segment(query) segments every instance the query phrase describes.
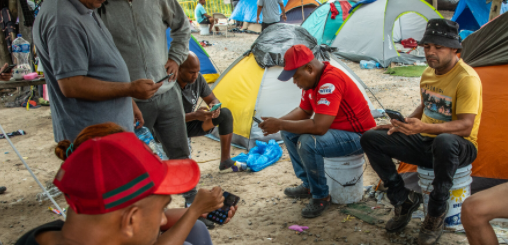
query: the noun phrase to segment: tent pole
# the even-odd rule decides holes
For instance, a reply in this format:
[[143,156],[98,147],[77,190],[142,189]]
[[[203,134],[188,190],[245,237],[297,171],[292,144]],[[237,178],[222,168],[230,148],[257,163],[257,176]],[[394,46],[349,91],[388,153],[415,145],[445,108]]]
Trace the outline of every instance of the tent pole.
[[438,0],[433,0],[432,3],[433,1],[433,6],[437,11],[438,9]]
[[502,0],[493,0],[492,3],[489,18],[489,22],[498,16],[499,16],[501,7]]
[[302,22],[305,21],[304,11],[303,0],[301,0],[302,10]]

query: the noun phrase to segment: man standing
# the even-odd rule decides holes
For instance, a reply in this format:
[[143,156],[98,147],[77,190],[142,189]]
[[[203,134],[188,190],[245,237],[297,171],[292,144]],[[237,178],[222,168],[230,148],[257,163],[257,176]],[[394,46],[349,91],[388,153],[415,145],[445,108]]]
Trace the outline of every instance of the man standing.
[[303,90],[300,106],[285,116],[279,119],[271,118],[261,118],[265,121],[259,125],[265,135],[276,133],[280,130],[290,156],[296,176],[304,182],[300,186],[285,189],[284,194],[293,198],[313,198],[302,211],[302,216],[308,218],[319,217],[330,204],[330,196],[324,169],[324,157],[339,157],[362,154],[364,153],[360,145],[360,135],[376,125],[364,96],[355,83],[343,72],[329,63],[317,60],[310,49],[303,45],[295,45],[286,52],[284,57],[285,63],[284,71],[279,75],[279,80],[286,81],[292,78],[294,83]]
[[403,180],[396,170],[392,158],[412,164],[427,168],[434,169],[435,176],[428,206],[428,211],[419,233],[419,244],[424,245],[436,243],[442,233],[445,219],[448,209],[449,190],[453,185],[452,181],[457,168],[469,165],[477,158],[477,138],[482,109],[482,84],[476,71],[458,58],[457,54],[462,48],[459,42],[458,29],[458,24],[450,20],[438,19],[432,19],[428,23],[424,36],[420,43],[424,48],[427,61],[429,66],[423,74],[420,83],[422,102],[409,117],[403,122],[391,119],[391,124],[379,126],[365,133],[360,140],[372,166],[388,188],[387,195],[394,207],[395,216],[386,223],[386,230],[391,232],[403,229],[409,223],[412,214],[419,206],[422,201],[422,196],[405,188]]
[[213,17],[208,14],[207,13],[204,7],[206,4],[206,0],[199,0],[197,5],[196,6],[195,13],[196,19],[199,24],[209,24],[209,31],[212,32],[212,29],[214,25],[214,21]]
[[161,86],[148,79],[141,79],[131,82],[126,65],[114,43],[110,33],[102,21],[95,14],[93,10],[100,7],[103,1],[99,0],[54,0],[45,2],[34,24],[34,41],[45,72],[50,96],[55,141],[75,138],[81,130],[90,125],[106,122],[114,122],[122,126],[129,131],[133,131],[134,118],[139,121],[143,121],[141,113],[131,98],[146,99],[150,98],[157,90]]
[[283,2],[283,0],[258,0],[257,3],[258,7],[257,12],[257,17],[256,22],[259,23],[260,21],[260,15],[262,11],[263,16],[262,31],[263,31],[269,26],[276,23],[280,22],[280,17],[279,10],[279,6],[282,12],[282,17],[285,22],[287,19]]
[[[179,87],[182,91],[182,100],[185,113],[185,117],[187,124],[187,133],[188,137],[204,136],[209,133],[217,126],[219,126],[219,131],[221,147],[221,159],[219,169],[224,170],[233,167],[235,162],[231,160],[230,155],[231,142],[233,134],[233,118],[229,109],[225,108],[220,108],[212,112],[208,111],[207,107],[202,107],[195,111],[195,108],[200,98],[211,108],[220,102],[215,96],[209,87],[206,81],[200,73],[200,63],[198,58],[193,52],[189,52],[188,58],[180,67],[177,80]],[[242,169],[233,168],[234,172]]]
[[[135,100],[143,115],[145,126],[156,133],[157,138],[161,141],[163,148],[169,159],[181,159],[188,158],[189,154],[185,125],[184,114],[182,106],[180,90],[176,88],[174,80],[177,76],[179,65],[187,58],[190,35],[190,25],[182,9],[176,0],[133,1],[117,0],[111,0],[98,11],[105,24],[111,31],[114,41],[127,65],[131,81],[144,78],[148,78],[158,81],[172,73],[170,78],[161,82],[161,86],[153,97],[143,100]],[[166,30],[170,27],[172,40],[168,53]]]

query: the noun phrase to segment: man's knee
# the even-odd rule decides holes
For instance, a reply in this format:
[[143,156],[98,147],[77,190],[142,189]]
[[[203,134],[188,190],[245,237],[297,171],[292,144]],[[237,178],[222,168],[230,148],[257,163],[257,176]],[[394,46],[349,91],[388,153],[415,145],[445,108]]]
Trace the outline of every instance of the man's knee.
[[449,134],[444,133],[439,135],[434,139],[432,147],[434,155],[435,154],[449,154],[458,153],[458,146],[459,148],[458,139],[460,136]]
[[220,116],[218,117],[224,117],[224,121],[233,122],[233,117],[231,111],[227,108],[221,108],[220,111]]
[[480,197],[474,195],[472,196],[467,198],[464,202],[461,208],[461,218],[463,222],[467,223],[478,221],[482,221],[480,220],[486,219],[489,213],[489,209],[485,203],[485,201],[492,201],[490,200],[485,200]]
[[233,117],[231,111],[227,108],[220,108],[220,113],[218,117],[214,119],[212,119],[212,122],[214,126],[219,126],[219,135],[227,135],[233,133]]
[[364,150],[365,152],[365,148],[369,148],[370,145],[377,139],[383,135],[386,135],[386,130],[368,130],[362,135],[360,139],[360,143],[362,147]]
[[297,149],[299,153],[306,153],[315,151],[317,143],[317,137],[316,135],[304,134],[300,136],[298,140]]

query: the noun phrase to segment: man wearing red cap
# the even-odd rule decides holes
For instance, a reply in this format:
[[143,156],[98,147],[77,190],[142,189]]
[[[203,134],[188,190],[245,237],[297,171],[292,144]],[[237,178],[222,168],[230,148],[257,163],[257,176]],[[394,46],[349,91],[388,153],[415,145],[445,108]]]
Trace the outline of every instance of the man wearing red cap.
[[[120,132],[105,136],[88,139],[81,144],[73,143],[65,151],[65,160],[57,174],[53,183],[63,192],[70,209],[65,222],[58,220],[38,227],[26,234],[17,241],[16,245],[89,244],[186,244],[212,244],[208,231],[202,222],[196,220],[202,215],[222,207],[224,199],[220,187],[216,187],[211,190],[200,189],[192,206],[187,209],[165,209],[171,200],[171,194],[179,194],[190,190],[199,183],[200,173],[198,165],[192,160],[176,160],[162,161],[132,133]],[[102,124],[93,129],[97,131],[111,125]],[[235,209],[231,208],[229,217],[233,217]],[[160,236],[160,231],[170,229]],[[81,136],[88,137],[83,131]],[[62,141],[55,151],[57,153]],[[79,146],[75,150],[73,145]]]
[[303,184],[293,188],[286,188],[284,192],[287,196],[294,198],[313,198],[302,211],[302,216],[309,218],[320,216],[330,203],[330,197],[324,170],[324,157],[339,157],[353,155],[364,154],[360,144],[360,138],[363,133],[376,125],[364,96],[355,83],[343,72],[329,63],[317,60],[310,49],[303,45],[294,45],[284,54],[285,64],[284,70],[278,78],[282,81],[287,81],[293,78],[293,83],[303,90],[300,106],[282,118],[261,118],[265,121],[259,125],[265,135],[281,132],[291,158],[296,176],[302,180]]

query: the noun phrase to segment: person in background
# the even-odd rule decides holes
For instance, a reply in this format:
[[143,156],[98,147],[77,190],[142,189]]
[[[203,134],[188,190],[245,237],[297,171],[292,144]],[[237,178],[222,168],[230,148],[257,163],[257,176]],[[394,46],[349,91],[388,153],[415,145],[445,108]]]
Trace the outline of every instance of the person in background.
[[90,125],[107,122],[115,122],[129,131],[134,131],[134,120],[143,121],[142,115],[132,98],[145,99],[152,97],[162,84],[155,84],[152,80],[143,78],[131,82],[126,64],[114,43],[110,33],[100,18],[93,11],[101,6],[103,0],[52,0],[44,3],[35,21],[33,29],[34,43],[37,48],[37,54],[43,66],[51,101],[51,111],[55,142],[76,138],[80,131]]
[[397,171],[392,158],[408,163],[434,170],[435,178],[432,184],[433,188],[428,203],[428,211],[420,230],[418,241],[420,245],[436,244],[443,232],[444,224],[449,205],[450,191],[453,184],[453,177],[458,168],[468,166],[477,158],[477,138],[482,110],[482,87],[480,79],[474,69],[456,56],[463,49],[459,42],[458,23],[443,19],[431,19],[428,23],[425,33],[419,44],[424,47],[426,59],[429,66],[422,75],[420,85],[421,103],[405,121],[391,120],[391,124],[379,126],[365,133],[361,139],[362,146],[373,168],[387,187],[387,196],[394,207],[394,215],[386,224],[385,229],[389,232],[394,232],[405,228],[410,221],[413,212],[417,210],[423,200],[422,194],[406,189],[402,178]]
[[206,0],[199,0],[197,6],[196,4],[195,13],[196,19],[199,25],[200,24],[209,24],[209,31],[212,32],[215,21],[212,16],[208,15],[204,7],[206,4]]
[[262,31],[263,31],[269,26],[276,23],[280,22],[280,17],[279,10],[279,6],[282,12],[282,18],[285,22],[287,20],[283,0],[257,0],[257,17],[256,22],[259,23],[260,21],[260,15],[262,12],[263,16]]
[[303,90],[300,106],[281,118],[263,118],[263,122],[259,124],[265,135],[272,134],[280,131],[288,151],[296,176],[304,182],[296,187],[291,187],[284,190],[285,195],[292,198],[313,198],[301,212],[302,217],[311,218],[318,217],[329,207],[331,200],[324,170],[324,157],[340,157],[363,154],[360,144],[360,138],[363,133],[376,125],[366,100],[357,85],[344,72],[327,62],[322,62],[315,58],[311,50],[303,45],[295,45],[288,49],[284,56],[285,66],[278,79],[282,81],[287,81],[293,78],[293,83]]
[[489,222],[497,218],[508,218],[508,212],[505,205],[508,203],[508,184],[505,183],[477,193],[465,199],[463,204],[460,218],[465,230],[470,245],[498,245],[498,239],[491,224]]
[[[43,245],[84,243],[103,244],[157,244],[212,245],[211,238],[204,224],[197,218],[222,207],[224,203],[221,187],[215,187],[210,190],[200,189],[192,206],[187,209],[166,209],[171,201],[171,194],[179,194],[194,188],[199,181],[200,173],[197,163],[189,159],[161,161],[153,152],[132,133],[128,132],[115,123],[105,123],[85,128],[72,143],[68,140],[61,141],[55,149],[55,154],[64,161],[53,182],[64,194],[69,208],[66,221],[57,220],[40,226],[24,234],[15,244],[20,245]],[[227,222],[235,215],[237,205],[229,210]]]
[[[187,130],[188,137],[203,136],[210,133],[217,126],[219,126],[219,131],[221,147],[221,157],[219,170],[223,170],[234,167],[235,162],[231,160],[230,154],[231,144],[233,133],[233,117],[231,111],[226,108],[220,108],[211,113],[205,106],[195,110],[197,103],[200,98],[211,108],[220,102],[215,96],[209,87],[206,81],[200,73],[200,63],[198,58],[193,52],[189,52],[188,58],[180,67],[177,80],[178,84],[182,91],[182,96],[183,106],[186,114]],[[243,169],[233,168],[235,172]]]

